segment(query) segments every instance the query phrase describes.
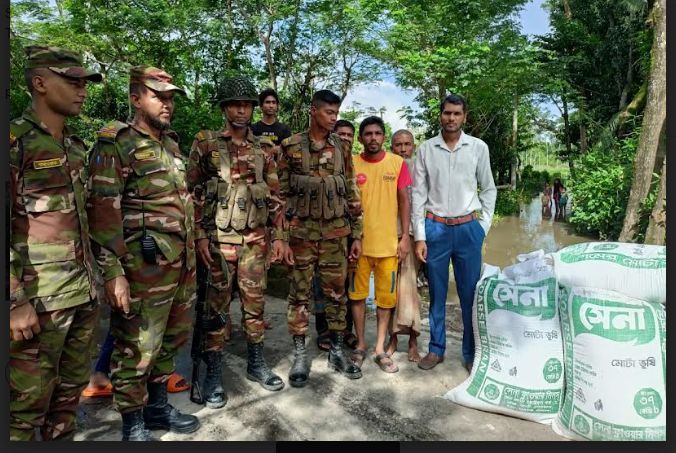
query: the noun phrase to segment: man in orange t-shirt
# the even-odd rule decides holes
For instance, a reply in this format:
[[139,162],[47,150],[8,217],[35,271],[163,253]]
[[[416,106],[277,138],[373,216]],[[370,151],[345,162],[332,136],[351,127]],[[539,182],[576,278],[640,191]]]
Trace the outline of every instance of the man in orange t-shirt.
[[[365,300],[368,295],[370,274],[374,271],[377,313],[377,336],[375,348],[375,360],[382,370],[389,373],[397,372],[398,368],[388,353],[385,352],[385,337],[393,310],[397,302],[396,291],[398,260],[403,260],[409,252],[411,245],[409,236],[410,214],[410,204],[407,189],[412,182],[406,163],[400,156],[385,152],[383,145],[385,138],[385,127],[381,118],[372,116],[363,120],[359,127],[359,141],[364,147],[364,152],[353,160],[357,183],[361,194],[363,217],[362,253],[356,264],[352,264],[348,274],[349,282],[349,298],[352,304],[352,312],[358,339],[357,347],[353,354],[353,359],[359,366],[364,361],[367,348],[364,332],[365,328]],[[397,215],[402,225],[402,239],[398,240],[397,227]]]

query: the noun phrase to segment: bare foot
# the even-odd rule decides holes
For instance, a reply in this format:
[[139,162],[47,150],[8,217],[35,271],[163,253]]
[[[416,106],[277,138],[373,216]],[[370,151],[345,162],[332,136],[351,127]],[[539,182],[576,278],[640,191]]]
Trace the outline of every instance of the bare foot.
[[417,335],[409,335],[408,352],[408,360],[412,362],[420,362],[421,358],[418,351],[417,342]]
[[396,352],[398,343],[398,339],[396,334],[390,336],[390,339],[386,347],[385,352],[390,356]]

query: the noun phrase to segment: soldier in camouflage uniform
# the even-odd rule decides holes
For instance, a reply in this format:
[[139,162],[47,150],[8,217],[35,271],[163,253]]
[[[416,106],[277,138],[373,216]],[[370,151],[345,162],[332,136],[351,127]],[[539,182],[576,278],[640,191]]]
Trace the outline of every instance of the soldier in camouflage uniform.
[[282,194],[288,201],[285,215],[288,220],[289,244],[293,256],[285,256],[285,261],[293,264],[288,301],[288,327],[294,341],[295,357],[288,379],[293,387],[302,387],[307,383],[309,372],[305,342],[309,318],[308,305],[315,263],[319,269],[321,289],[326,298],[326,317],[329,325],[331,344],[328,360],[330,366],[352,379],[361,378],[361,371],[343,350],[346,309],[345,284],[348,258],[347,237],[351,235],[354,240],[349,252],[349,260],[356,260],[361,252],[362,217],[359,193],[355,181],[350,144],[332,132],[337,119],[341,101],[337,95],[325,89],[314,93],[310,110],[311,121],[309,130],[283,140],[279,163],[279,175]]
[[[268,366],[263,357],[264,321],[264,302],[262,282],[265,275],[265,263],[269,248],[265,232],[266,225],[275,225],[272,257],[274,261],[281,259],[287,247],[283,227],[283,201],[280,197],[276,163],[273,157],[273,143],[267,138],[254,136],[249,126],[254,107],[257,103],[257,94],[253,85],[247,78],[235,77],[224,80],[219,90],[219,103],[226,120],[224,128],[218,131],[204,130],[197,133],[191,151],[188,166],[188,183],[195,201],[197,250],[202,264],[209,267],[211,277],[207,294],[209,308],[207,322],[228,317],[234,279],[239,286],[242,314],[242,324],[247,337],[248,355],[247,377],[271,391],[281,390],[285,384]],[[215,324],[211,331],[206,333],[206,352],[207,374],[203,388],[207,406],[213,408],[223,407],[228,399],[223,387],[221,365],[224,345],[225,324]]]
[[9,234],[10,332],[10,440],[35,440],[35,428],[39,428],[43,440],[72,439],[75,432],[76,410],[80,393],[87,383],[92,342],[97,321],[98,307],[94,297],[93,261],[89,244],[86,210],[86,145],[64,124],[65,118],[77,116],[85,99],[87,81],[101,82],[102,75],[83,69],[81,57],[74,52],[54,47],[31,46],[26,48],[27,57],[26,82],[32,97],[32,104],[21,117],[10,121],[10,230]]
[[191,330],[190,310],[195,298],[195,265],[193,203],[186,187],[184,158],[179,150],[177,133],[168,130],[174,109],[174,92],[184,94],[183,90],[172,84],[172,77],[161,69],[145,66],[137,66],[130,69],[130,101],[135,109],[135,117],[128,123],[114,121],[99,131],[89,162],[91,192],[87,207],[94,254],[102,270],[106,295],[111,305],[111,332],[115,340],[111,363],[114,401],[123,418],[123,440],[155,440],[147,429],[166,429],[181,433],[194,432],[200,425],[196,417],[181,413],[167,402],[166,382],[175,369],[174,358],[180,346],[187,341]]

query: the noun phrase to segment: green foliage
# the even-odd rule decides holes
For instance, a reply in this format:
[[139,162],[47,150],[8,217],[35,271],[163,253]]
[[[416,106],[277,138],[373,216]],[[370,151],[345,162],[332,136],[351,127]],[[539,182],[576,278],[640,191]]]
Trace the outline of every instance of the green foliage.
[[259,89],[276,85],[280,96],[280,118],[296,132],[308,127],[307,111],[312,93],[317,89],[328,88],[344,97],[355,83],[376,80],[379,75],[378,66],[367,50],[375,52],[378,48],[373,27],[379,12],[363,0],[298,0],[290,2],[279,0],[104,0],[93,2],[66,0],[13,0],[11,9],[10,48],[11,73],[10,82],[10,116],[16,118],[31,101],[23,82],[24,46],[31,43],[63,46],[82,52],[87,65],[102,72],[106,79],[100,87],[91,84],[81,117],[69,121],[90,143],[100,126],[111,120],[126,120],[129,115],[127,103],[128,70],[132,65],[145,64],[161,67],[174,76],[174,82],[187,88],[188,99],[178,99],[172,128],[179,133],[182,151],[189,149],[194,135],[200,129],[222,127],[222,114],[213,104],[219,82],[226,76],[241,74],[252,78]]
[[572,181],[569,188],[573,195],[573,208],[570,221],[580,233],[598,236],[602,240],[615,240],[621,231],[633,175],[633,165],[639,134],[637,130],[630,136],[618,142],[613,149],[596,148],[576,161],[577,171],[576,176]]
[[520,206],[519,203],[520,201],[519,192],[507,189],[502,190],[498,190],[498,192],[496,200],[495,213],[500,216],[507,216],[511,215],[518,214]]

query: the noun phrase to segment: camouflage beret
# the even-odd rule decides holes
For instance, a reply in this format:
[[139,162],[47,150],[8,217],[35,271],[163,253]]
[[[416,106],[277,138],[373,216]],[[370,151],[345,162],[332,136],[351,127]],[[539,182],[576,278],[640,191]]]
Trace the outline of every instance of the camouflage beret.
[[175,85],[171,84],[173,77],[161,69],[150,66],[142,65],[133,67],[130,70],[130,83],[140,83],[153,90],[159,92],[176,91],[184,95],[186,94],[183,89]]
[[102,81],[103,77],[100,73],[88,70],[83,67],[82,59],[81,55],[73,51],[57,47],[39,46],[27,46],[25,50],[27,58],[26,69],[42,68],[46,68],[62,76],[71,78],[86,79],[97,83]]

